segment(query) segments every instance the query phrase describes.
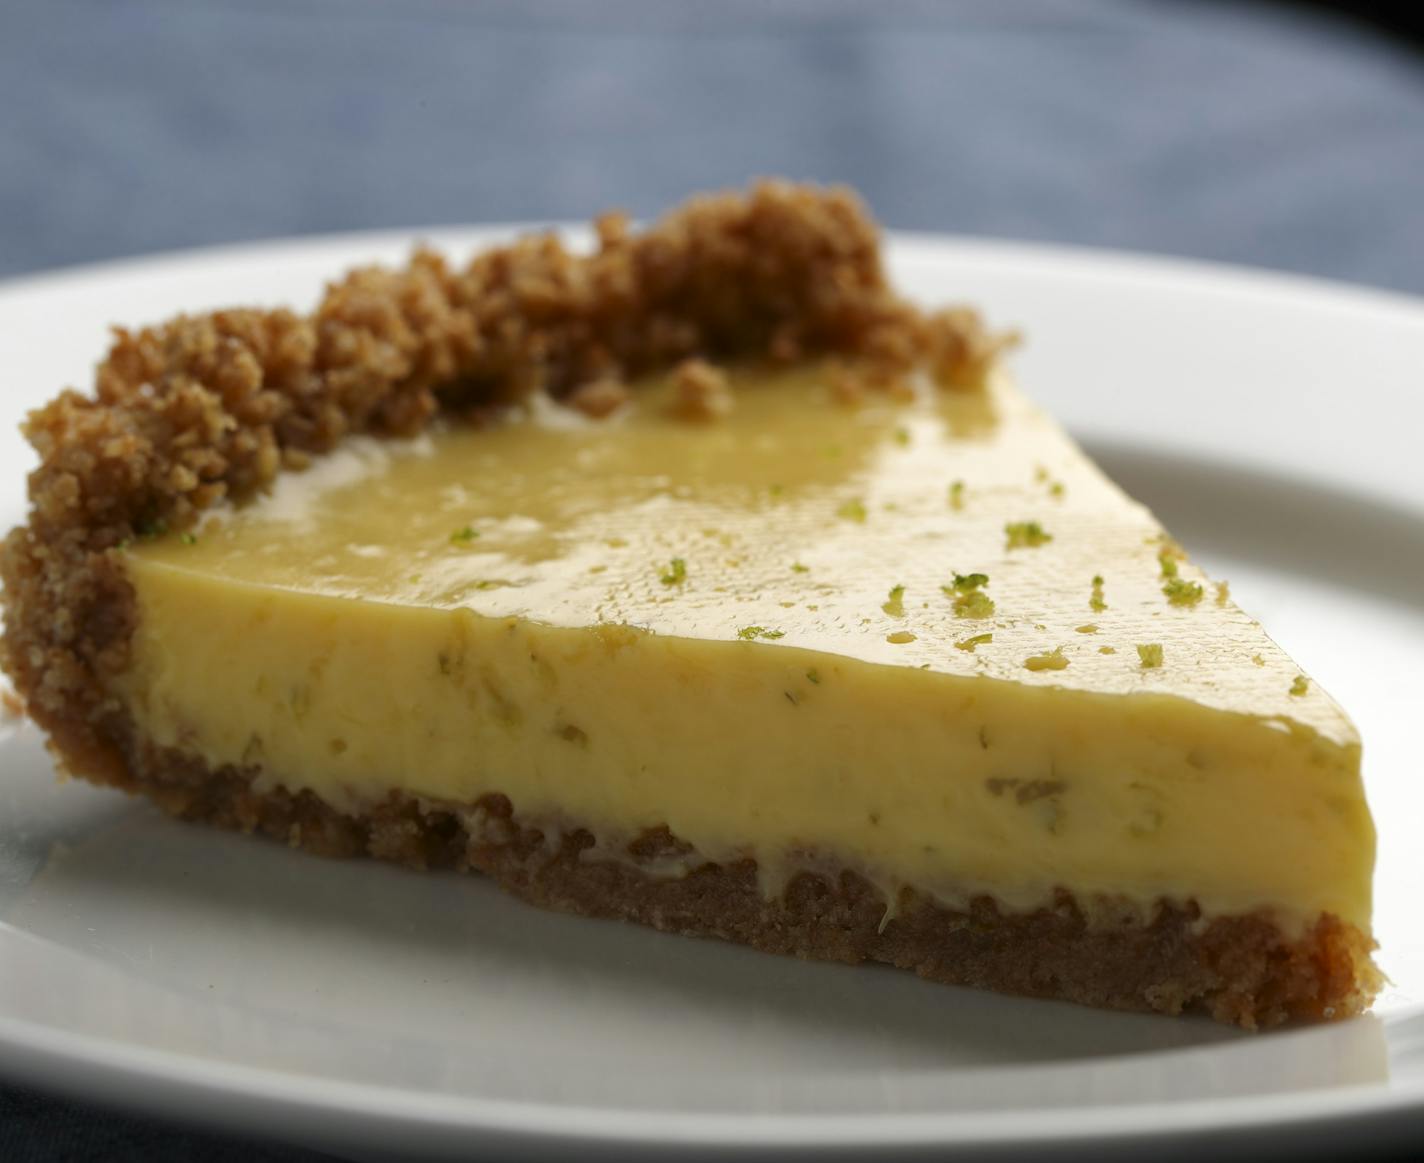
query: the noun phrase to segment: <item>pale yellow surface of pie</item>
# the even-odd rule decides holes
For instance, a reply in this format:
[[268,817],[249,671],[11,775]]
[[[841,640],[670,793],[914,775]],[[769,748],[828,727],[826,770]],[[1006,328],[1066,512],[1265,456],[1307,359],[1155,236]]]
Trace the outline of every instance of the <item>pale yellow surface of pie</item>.
[[125,696],[148,737],[217,763],[260,768],[260,778],[355,810],[395,790],[456,807],[500,791],[524,819],[593,829],[604,857],[644,829],[665,825],[706,859],[756,858],[768,894],[800,866],[856,867],[887,892],[908,884],[952,905],[985,891],[1011,908],[1037,908],[1060,887],[1105,907],[1196,900],[1205,916],[1265,909],[1287,928],[1330,912],[1368,931],[1374,835],[1359,781],[1359,741],[1344,713],[1209,578],[1173,556],[1154,518],[1105,479],[1056,426],[1001,378],[982,395],[931,393],[848,408],[834,400],[825,375],[740,376],[731,415],[701,424],[677,416],[665,386],[645,387],[621,413],[598,422],[544,401],[489,428],[436,430],[409,443],[351,441],[307,472],[282,474],[272,495],[211,519],[194,534],[131,545],[124,559],[140,608]]

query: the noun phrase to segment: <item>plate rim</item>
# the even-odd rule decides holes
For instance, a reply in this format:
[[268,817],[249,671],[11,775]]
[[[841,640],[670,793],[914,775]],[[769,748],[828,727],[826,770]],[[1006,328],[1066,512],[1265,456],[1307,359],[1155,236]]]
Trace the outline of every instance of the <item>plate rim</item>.
[[[468,1138],[479,1136],[531,1147],[617,1149],[621,1152],[696,1149],[724,1153],[761,1149],[777,1152],[878,1149],[900,1153],[932,1149],[938,1152],[1014,1147],[1065,1152],[1088,1145],[1124,1146],[1171,1138],[1179,1144],[1197,1137],[1284,1130],[1302,1137],[1401,1114],[1416,1123],[1424,1114],[1424,1087],[1405,1089],[1366,1083],[1264,1095],[1110,1105],[983,1112],[929,1112],[846,1115],[600,1110],[584,1106],[423,1093],[405,1088],[306,1076],[290,1070],[260,1068],[56,1030],[0,1015],[0,1072],[17,1078],[12,1051],[20,1049],[58,1089],[156,1113],[173,1113],[159,1095],[142,1095],[144,1084],[157,1084],[195,1100],[254,1105],[273,1114],[299,1138],[303,1122],[337,1116],[380,1127]],[[232,1125],[220,1110],[208,1110],[202,1121]],[[79,1067],[79,1078],[57,1078],[59,1072]]]
[[[1393,1117],[1424,1118],[1424,1086],[1361,1084],[1265,1095],[1026,1110],[828,1115],[606,1110],[539,1100],[526,1103],[478,1096],[429,1095],[404,1088],[302,1075],[71,1032],[0,1015],[0,1072],[14,1079],[41,1077],[56,1090],[161,1114],[182,1094],[205,1107],[202,1122],[227,1124],[223,1103],[261,1107],[293,1138],[309,1138],[312,1119],[356,1115],[358,1124],[506,1142],[510,1147],[649,1151],[672,1147],[720,1152],[861,1149],[952,1152],[1016,1146],[1031,1149],[1121,1145],[1273,1130],[1316,1135]],[[1050,268],[1095,277],[1239,290],[1270,298],[1336,305],[1424,324],[1424,296],[1310,275],[1135,251],[940,233],[885,231],[889,260],[974,261],[1021,271]],[[149,276],[176,277],[211,264],[276,261],[321,251],[409,249],[422,240],[445,246],[478,246],[532,230],[551,230],[576,241],[590,237],[586,226],[563,223],[497,222],[307,234],[173,250],[25,273],[0,279],[0,310],[32,293],[57,293],[89,283]]]

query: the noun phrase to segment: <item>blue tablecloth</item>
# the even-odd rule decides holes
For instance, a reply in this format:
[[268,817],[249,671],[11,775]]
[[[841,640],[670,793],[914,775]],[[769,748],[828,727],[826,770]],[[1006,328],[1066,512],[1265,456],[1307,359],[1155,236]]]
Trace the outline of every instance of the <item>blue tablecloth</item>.
[[1424,292],[1424,69],[1418,56],[1345,25],[1252,6],[1016,0],[973,3],[730,0],[714,4],[640,0],[478,3],[473,0],[0,0],[0,276],[119,255],[304,232],[513,219],[580,218],[610,204],[649,215],[694,191],[771,173],[854,183],[888,225],[1163,251],[1302,271]]
[[[575,219],[611,205],[649,216],[691,192],[770,173],[851,183],[888,225],[1158,251],[1274,267],[1424,293],[1424,58],[1350,25],[1277,7],[1205,3],[732,0],[721,3],[420,0],[0,0],[0,276],[183,246],[321,231],[517,219]],[[11,1090],[0,1092],[0,1157],[10,1160],[310,1159],[311,1155],[174,1129]]]

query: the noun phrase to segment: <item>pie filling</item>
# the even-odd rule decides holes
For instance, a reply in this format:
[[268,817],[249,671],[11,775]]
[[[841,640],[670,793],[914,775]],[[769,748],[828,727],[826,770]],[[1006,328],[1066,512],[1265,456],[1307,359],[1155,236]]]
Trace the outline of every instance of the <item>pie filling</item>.
[[[309,791],[339,811],[359,814],[396,793],[459,813],[496,794],[556,840],[561,827],[586,829],[598,839],[583,860],[619,860],[637,837],[664,827],[692,850],[654,870],[681,877],[699,862],[753,860],[768,899],[804,868],[852,868],[878,888],[892,916],[903,887],[960,910],[984,894],[1007,910],[1035,911],[1070,891],[1093,925],[1191,903],[1202,919],[1260,914],[1297,937],[1327,914],[1368,932],[1373,832],[1359,783],[1359,743],[1341,711],[1318,689],[1292,694],[1299,671],[1256,625],[1174,550],[1150,515],[1109,483],[1060,431],[1001,378],[972,396],[912,390],[846,405],[828,368],[748,370],[733,374],[726,414],[690,419],[672,382],[650,382],[600,421],[536,398],[481,428],[439,427],[408,442],[352,441],[306,472],[283,474],[270,496],[215,512],[194,528],[114,549],[136,597],[130,664],[115,681],[141,734],[152,743],[252,775],[259,790]],[[1170,577],[1202,589],[1194,602],[1176,600]]]

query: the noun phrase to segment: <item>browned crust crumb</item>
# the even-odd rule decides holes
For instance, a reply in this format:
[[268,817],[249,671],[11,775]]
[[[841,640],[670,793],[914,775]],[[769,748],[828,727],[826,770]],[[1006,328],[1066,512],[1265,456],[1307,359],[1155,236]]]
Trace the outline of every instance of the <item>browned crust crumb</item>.
[[675,395],[673,411],[680,417],[694,421],[713,421],[728,415],[734,406],[734,399],[727,376],[719,369],[701,359],[682,360],[674,370],[673,381]]
[[996,360],[1003,352],[1019,343],[1021,338],[1017,331],[992,332],[987,329],[977,311],[970,307],[961,306],[941,310],[929,316],[922,325],[923,356],[935,381],[945,388],[973,389],[982,384]]
[[580,386],[572,391],[565,402],[591,419],[604,419],[632,399],[632,393],[628,386],[616,379],[604,378]]
[[882,269],[877,229],[852,193],[770,181],[742,193],[697,197],[640,234],[616,213],[598,219],[596,251],[575,256],[552,236],[530,238],[478,255],[461,271],[423,250],[403,270],[358,269],[330,286],[313,314],[244,308],[186,317],[136,331],[118,329],[91,396],[69,391],[30,415],[24,430],[42,459],[29,481],[31,516],[0,548],[6,614],[0,658],[62,762],[77,773],[102,772],[117,762],[111,737],[117,705],[105,690],[105,677],[122,670],[133,624],[132,595],[111,552],[137,537],[188,526],[214,502],[264,489],[283,468],[301,467],[351,434],[408,435],[439,413],[475,417],[539,390],[595,413],[615,397],[607,387],[696,358],[788,360],[824,355],[853,359],[888,376],[928,362],[945,383],[970,388],[983,380],[985,352],[996,344],[974,314],[925,316],[891,291]]
[[25,714],[25,705],[22,699],[8,689],[0,688],[0,715],[12,718],[22,718]]
[[[766,951],[819,960],[886,963],[935,981],[1108,1008],[1174,1014],[1197,1013],[1251,1029],[1294,1019],[1343,1018],[1366,1008],[1380,980],[1370,960],[1371,941],[1356,929],[1327,915],[1299,939],[1290,939],[1264,915],[1218,918],[1202,925],[1195,905],[1162,904],[1146,924],[1126,910],[1115,922],[1089,924],[1073,895],[1060,891],[1053,906],[1028,913],[1002,911],[990,897],[977,897],[962,911],[906,889],[888,918],[884,896],[853,870],[803,871],[773,900],[763,896],[753,860],[724,864],[697,861],[692,849],[663,828],[644,833],[615,860],[598,859],[595,837],[586,829],[563,827],[550,836],[516,818],[508,798],[490,794],[466,810],[427,805],[397,793],[362,815],[343,815],[309,792],[255,791],[248,775],[229,767],[213,772],[174,751],[133,746],[119,786],[146,794],[180,818],[261,833],[322,856],[372,856],[419,869],[452,868],[486,873],[507,890],[539,906],[587,915],[635,921],[672,933],[727,939]],[[685,875],[659,875],[671,858],[687,870]]]
[[[838,404],[857,409],[875,395],[882,395],[904,402],[912,401],[916,394],[914,385],[902,370],[888,365],[869,363],[862,361],[848,362],[840,361],[829,367],[829,380],[833,397]],[[983,370],[986,376],[990,366],[987,362]]]
[[829,380],[833,396],[839,404],[853,408],[858,407],[865,401],[872,386],[863,370],[836,364],[830,368]]

